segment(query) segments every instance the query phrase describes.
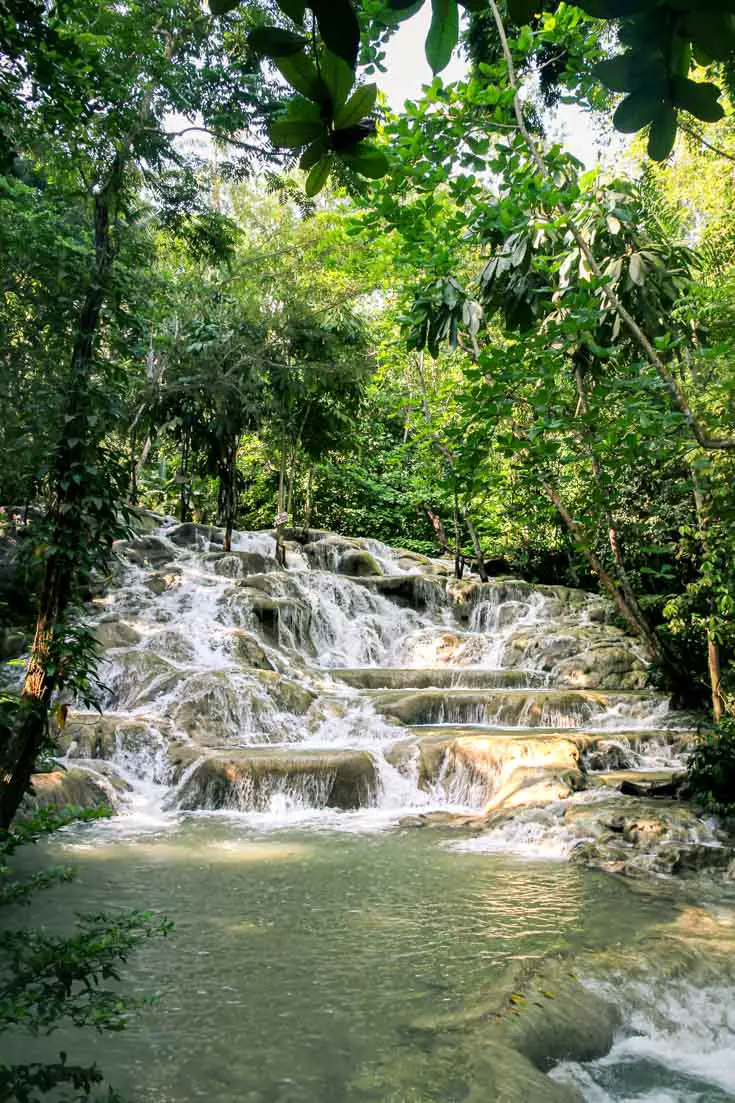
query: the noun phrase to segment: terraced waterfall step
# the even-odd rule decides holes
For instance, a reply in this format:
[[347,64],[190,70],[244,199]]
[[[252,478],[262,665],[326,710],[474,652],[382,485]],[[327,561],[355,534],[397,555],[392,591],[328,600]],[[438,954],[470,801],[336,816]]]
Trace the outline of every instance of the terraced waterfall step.
[[429,668],[409,667],[326,668],[323,673],[354,688],[363,690],[443,689],[484,689],[543,687],[546,683],[544,676],[529,671],[506,669],[479,669],[446,666]]
[[647,691],[606,691],[539,689],[475,689],[451,688],[432,690],[404,688],[400,690],[364,690],[378,712],[409,725],[434,724],[477,724],[503,726],[548,727],[582,727],[594,719],[615,714],[621,719],[635,720],[647,718],[657,706],[663,713],[668,707],[668,697]]

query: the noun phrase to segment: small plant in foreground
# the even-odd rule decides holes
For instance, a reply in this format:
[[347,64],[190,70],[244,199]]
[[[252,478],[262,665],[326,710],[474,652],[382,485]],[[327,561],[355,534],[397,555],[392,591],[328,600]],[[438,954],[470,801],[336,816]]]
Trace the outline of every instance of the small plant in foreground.
[[688,776],[691,796],[708,810],[722,815],[735,816],[735,717],[725,717],[713,729],[700,735],[688,761]]
[[[145,938],[171,932],[171,922],[146,912],[132,911],[118,914],[91,914],[78,917],[74,933],[67,936],[51,935],[41,928],[3,926],[0,932],[0,1033],[11,1031],[44,1036],[63,1025],[89,1026],[99,1031],[118,1031],[125,1028],[132,1010],[149,1001],[126,1002],[108,983],[120,981],[120,967],[134,948]],[[66,1053],[61,1053],[57,1062],[8,1064],[0,1060],[0,1098],[8,1103],[36,1103],[53,1091],[55,1099],[76,1103],[93,1098],[111,1103],[121,1103],[121,1098],[110,1087],[101,1095],[91,1095],[104,1081],[103,1073],[94,1065],[86,1067],[68,1063]],[[44,810],[0,834],[0,907],[27,903],[36,892],[74,878],[73,868],[50,868],[22,878],[14,877],[8,861],[21,845],[37,841],[76,820],[88,820],[109,814],[108,810]]]

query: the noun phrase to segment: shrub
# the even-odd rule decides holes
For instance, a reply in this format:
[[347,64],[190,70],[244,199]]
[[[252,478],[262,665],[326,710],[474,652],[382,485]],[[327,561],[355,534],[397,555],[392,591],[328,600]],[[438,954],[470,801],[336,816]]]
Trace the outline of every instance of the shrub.
[[688,760],[688,777],[691,797],[702,804],[707,810],[724,815],[735,816],[735,717],[728,717],[720,721],[713,730],[700,734],[696,745]]

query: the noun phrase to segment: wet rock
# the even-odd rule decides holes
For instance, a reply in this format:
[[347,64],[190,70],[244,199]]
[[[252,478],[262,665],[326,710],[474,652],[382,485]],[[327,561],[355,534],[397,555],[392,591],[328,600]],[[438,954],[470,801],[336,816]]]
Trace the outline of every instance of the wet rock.
[[105,708],[119,708],[130,710],[138,708],[149,701],[170,691],[180,679],[180,674],[168,660],[150,650],[130,650],[116,652],[113,664],[103,669],[103,681],[104,685],[103,702]]
[[106,649],[111,648],[128,647],[139,643],[141,638],[140,633],[131,625],[117,618],[110,618],[97,623],[94,634],[96,639],[100,646]]
[[342,809],[353,809],[373,803],[377,787],[377,779],[374,762],[366,751],[285,751],[281,749],[265,752],[261,749],[243,749],[212,755],[201,761],[187,777],[175,797],[176,806],[185,810],[230,808],[245,811],[263,811],[269,808],[273,800],[279,798],[313,807],[332,807]]
[[130,520],[131,526],[136,533],[140,535],[147,535],[156,531],[162,527],[166,521],[165,517],[146,509],[136,508],[131,511]]
[[158,571],[148,577],[143,584],[154,595],[159,596],[180,584],[182,572],[180,567],[172,564],[164,571]]
[[46,808],[61,808],[74,806],[86,809],[112,805],[111,793],[101,784],[100,779],[90,772],[78,767],[68,769],[62,769],[32,775],[32,791],[24,797],[19,813],[19,817]]
[[343,554],[339,563],[339,571],[346,575],[356,577],[383,576],[384,572],[377,560],[368,551],[350,549]]
[[113,550],[123,558],[140,567],[148,567],[158,568],[173,561],[174,553],[164,540],[156,536],[149,535],[139,537],[130,541],[118,541],[113,544]]
[[267,670],[273,670],[273,664],[260,641],[253,634],[241,629],[234,629],[227,634],[228,650],[232,657],[246,667]]
[[18,628],[1,627],[0,630],[0,662],[4,662],[21,656],[30,648],[32,641],[31,635]]
[[[114,714],[70,714],[64,727],[55,733],[55,743],[61,753],[73,759],[113,759],[119,753],[134,756],[144,754],[153,741],[151,726],[147,721],[120,717]],[[165,731],[166,724],[162,722]]]
[[214,573],[220,577],[239,578],[282,570],[275,558],[258,552],[235,551],[230,553],[217,553],[211,556],[210,560],[214,565]]
[[193,674],[183,681],[176,700],[171,701],[168,712],[175,727],[202,746],[215,746],[233,742],[291,741],[299,734],[293,725],[296,718],[305,715],[316,695],[304,687],[273,672],[264,670],[241,673],[216,670]]
[[167,530],[166,534],[169,540],[179,547],[192,550],[205,551],[213,544],[223,545],[224,541],[224,530],[213,526],[208,526],[187,522],[178,525]]

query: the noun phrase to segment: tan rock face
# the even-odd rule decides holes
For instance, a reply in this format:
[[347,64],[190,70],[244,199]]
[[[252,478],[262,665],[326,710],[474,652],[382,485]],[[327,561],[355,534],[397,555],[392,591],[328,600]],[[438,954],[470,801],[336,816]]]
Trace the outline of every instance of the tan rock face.
[[264,752],[261,748],[236,750],[207,757],[190,773],[175,797],[176,806],[185,809],[205,808],[256,811],[270,807],[275,796],[285,801],[310,807],[329,807],[351,809],[365,806],[373,802],[377,789],[377,777],[372,756],[366,752],[352,751],[307,751],[301,750]]
[[102,785],[99,778],[90,772],[80,768],[73,768],[66,770],[56,770],[48,773],[34,774],[32,778],[32,792],[25,797],[19,815],[29,814],[40,809],[53,807],[58,809],[70,806],[74,806],[85,809],[112,805],[110,790]]

